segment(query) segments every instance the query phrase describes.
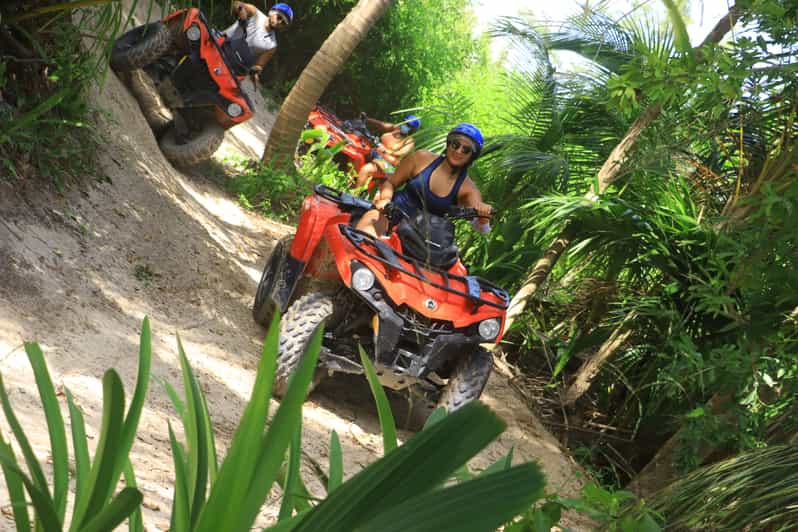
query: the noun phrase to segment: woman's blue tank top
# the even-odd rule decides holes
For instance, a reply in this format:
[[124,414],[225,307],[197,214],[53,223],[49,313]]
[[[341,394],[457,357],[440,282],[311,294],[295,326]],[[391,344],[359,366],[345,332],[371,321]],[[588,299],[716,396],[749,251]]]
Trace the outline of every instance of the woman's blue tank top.
[[443,197],[438,196],[431,191],[430,184],[430,179],[433,172],[443,162],[443,155],[434,160],[418,174],[409,180],[405,186],[394,195],[393,203],[400,207],[409,217],[413,217],[419,210],[425,210],[429,213],[441,216],[447,213],[449,208],[456,204],[457,196],[467,174],[467,170],[463,168],[449,194]]

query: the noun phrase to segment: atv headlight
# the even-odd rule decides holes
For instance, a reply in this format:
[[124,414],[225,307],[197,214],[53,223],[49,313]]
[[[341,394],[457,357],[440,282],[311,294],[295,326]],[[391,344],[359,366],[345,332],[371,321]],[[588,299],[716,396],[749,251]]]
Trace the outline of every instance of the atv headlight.
[[495,318],[491,318],[481,322],[478,327],[478,331],[481,337],[485,340],[492,340],[496,338],[499,332],[501,324],[499,320]]
[[198,41],[201,37],[201,30],[196,24],[192,24],[186,31],[186,36],[188,40],[193,41]]
[[354,272],[352,276],[352,287],[359,291],[367,291],[373,287],[375,280],[374,274],[366,267],[361,267]]
[[242,107],[238,104],[236,103],[232,103],[228,105],[227,110],[227,114],[231,117],[235,118],[241,115],[243,111]]

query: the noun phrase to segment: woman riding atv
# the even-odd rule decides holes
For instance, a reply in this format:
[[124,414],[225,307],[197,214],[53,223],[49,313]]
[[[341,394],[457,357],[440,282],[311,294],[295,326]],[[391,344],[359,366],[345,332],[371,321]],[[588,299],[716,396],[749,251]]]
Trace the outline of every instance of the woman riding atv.
[[393,174],[403,158],[412,152],[415,147],[414,141],[411,135],[421,126],[421,120],[414,115],[408,115],[402,123],[395,124],[368,117],[363,112],[361,116],[367,125],[375,127],[381,134],[379,145],[371,153],[372,160],[360,168],[356,181],[356,187],[366,186],[372,176],[380,171],[387,177]]
[[[474,228],[483,234],[490,231],[489,218],[492,206],[483,202],[481,194],[475,183],[467,175],[468,168],[480,154],[483,147],[483,137],[479,129],[471,124],[463,123],[456,126],[448,133],[444,155],[439,155],[426,150],[419,150],[406,157],[395,171],[382,185],[374,203],[377,208],[366,212],[357,225],[357,229],[375,236],[382,234],[388,229],[389,220],[381,210],[390,202],[410,218],[422,210],[442,217],[452,205],[475,208],[480,217],[474,221]],[[394,195],[394,190],[406,182],[405,186]]]
[[232,5],[233,14],[240,19],[224,31],[227,39],[245,39],[251,53],[254,58],[254,64],[251,70],[253,83],[257,83],[263,68],[276,52],[277,40],[275,31],[289,26],[293,20],[293,11],[289,5],[284,3],[275,3],[266,15],[254,5],[235,0]]

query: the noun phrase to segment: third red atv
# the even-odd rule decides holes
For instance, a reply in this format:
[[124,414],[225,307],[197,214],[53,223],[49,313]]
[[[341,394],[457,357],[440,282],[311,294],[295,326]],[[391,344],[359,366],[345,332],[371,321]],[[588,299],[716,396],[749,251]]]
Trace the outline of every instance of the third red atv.
[[[125,33],[115,41],[111,56],[111,66],[118,73],[130,76],[131,86],[149,123],[159,138],[159,144],[165,156],[177,165],[188,166],[210,158],[222,142],[225,130],[250,118],[254,112],[252,103],[240,84],[253,65],[253,59],[244,39],[228,39],[221,33],[211,27],[203,14],[196,8],[176,10],[160,21],[137,27]],[[160,114],[161,101],[165,104],[172,117]]]
[[[334,158],[342,170],[348,171],[350,166],[356,175],[361,167],[372,160],[372,154],[379,143],[379,138],[371,133],[362,119],[342,120],[335,115],[332,111],[321,105],[316,105],[309,115],[305,127],[305,131],[316,130],[322,130],[326,135],[320,136],[304,134],[297,146],[297,155],[304,155],[317,142],[323,137],[325,141],[325,147],[332,148],[341,144],[341,148]],[[384,173],[380,170],[372,176],[376,179],[385,179]]]
[[474,209],[455,208],[448,218],[440,218],[424,213],[414,219],[404,218],[388,236],[375,238],[354,228],[354,223],[374,204],[319,184],[312,195],[305,199],[296,235],[279,241],[264,269],[253,305],[254,320],[267,326],[276,308],[282,313],[275,393],[282,394],[315,328],[324,323],[325,331],[316,382],[330,372],[363,373],[357,350],[360,343],[374,362],[382,384],[395,390],[408,389],[428,404],[437,403],[451,411],[480,396],[491,372],[492,356],[481,344],[501,341],[509,297],[506,291],[483,279],[469,275],[459,259],[451,219],[476,218]]

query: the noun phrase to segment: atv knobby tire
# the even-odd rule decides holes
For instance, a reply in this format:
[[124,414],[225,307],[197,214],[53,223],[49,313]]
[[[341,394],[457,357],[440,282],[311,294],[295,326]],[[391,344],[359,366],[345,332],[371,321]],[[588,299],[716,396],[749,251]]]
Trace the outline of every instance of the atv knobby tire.
[[462,358],[454,370],[438,401],[438,406],[443,406],[449,412],[455,411],[469,402],[479,398],[487,383],[493,365],[493,355],[487,350],[478,345],[468,356]]
[[281,239],[276,243],[268,260],[265,266],[256,293],[252,311],[253,317],[256,322],[267,327],[268,327],[274,314],[275,308],[274,302],[270,296],[273,292],[275,284],[280,278],[285,259],[291,247],[293,239],[293,235],[287,235]]
[[183,167],[189,167],[210,159],[219,147],[224,139],[224,129],[216,123],[210,121],[205,123],[203,129],[196,133],[192,133],[192,137],[183,144],[177,144],[174,128],[168,129],[161,139],[159,145],[166,158],[176,166]]
[[[280,324],[278,353],[273,391],[274,395],[281,397],[287,392],[289,377],[295,372],[315,330],[321,325],[325,324],[334,313],[334,306],[332,296],[319,292],[312,292],[296,300],[282,317]],[[317,368],[314,378],[310,386],[308,393],[320,382],[324,375],[324,371]]]
[[163,103],[154,84],[148,74],[139,68],[130,72],[128,80],[131,91],[135,97],[149,126],[157,136],[166,131],[172,120],[172,116],[170,112]]
[[156,22],[134,28],[121,36],[115,41],[110,60],[111,67],[116,71],[123,72],[141,68],[155,61],[171,49],[173,45],[172,34],[168,27],[161,22]]

